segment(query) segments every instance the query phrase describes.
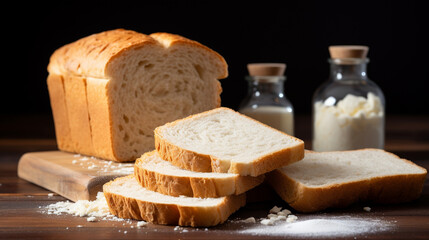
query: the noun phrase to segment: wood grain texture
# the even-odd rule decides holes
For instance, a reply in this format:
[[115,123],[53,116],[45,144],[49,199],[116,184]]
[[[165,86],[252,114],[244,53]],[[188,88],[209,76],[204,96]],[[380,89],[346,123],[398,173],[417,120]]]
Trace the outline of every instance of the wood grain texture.
[[[263,239],[429,239],[429,178],[427,176],[421,197],[409,203],[388,205],[377,205],[369,203],[361,203],[342,209],[332,209],[321,212],[309,214],[297,213],[286,204],[278,198],[267,198],[268,194],[258,191],[253,193],[263,201],[250,203],[231,216],[226,223],[212,228],[182,228],[175,231],[175,226],[165,226],[150,224],[139,229],[135,220],[121,222],[97,220],[97,222],[88,222],[85,217],[79,217],[65,214],[57,216],[43,213],[43,208],[50,204],[68,200],[56,194],[49,196],[50,190],[39,187],[17,176],[18,160],[27,152],[46,150],[56,150],[55,139],[42,137],[46,132],[46,123],[53,129],[52,122],[30,118],[26,121],[12,117],[14,123],[8,126],[0,124],[0,129],[4,134],[0,140],[0,239],[101,239]],[[319,218],[330,219],[341,216],[355,217],[367,220],[379,220],[392,222],[395,226],[387,231],[379,232],[364,232],[352,236],[324,235],[316,234],[312,237],[285,234],[281,236],[242,234],[241,230],[249,228],[256,225],[237,222],[250,216],[259,219],[265,217],[270,209],[275,205],[288,208],[294,212],[300,221]],[[428,117],[418,117],[400,116],[387,119],[386,140],[386,150],[390,150],[402,157],[406,158],[429,170],[429,132]],[[297,133],[305,140],[309,139],[310,133],[310,118],[300,118],[297,122]],[[371,212],[365,212],[362,208],[367,206],[371,207]],[[28,121],[33,124],[21,124]]]
[[129,163],[128,164],[111,162],[60,151],[44,151],[42,152],[32,152],[24,154],[19,160],[17,172],[19,177],[47,189],[59,194],[68,199],[73,201],[82,200],[94,200],[98,192],[102,190],[102,185],[107,182],[117,177],[132,174],[133,164]]

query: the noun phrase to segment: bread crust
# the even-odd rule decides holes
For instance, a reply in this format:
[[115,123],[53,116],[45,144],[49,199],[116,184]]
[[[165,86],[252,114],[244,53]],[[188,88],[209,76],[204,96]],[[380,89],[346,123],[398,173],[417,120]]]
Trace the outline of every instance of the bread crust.
[[220,65],[217,68],[222,70],[219,74],[217,78],[222,79],[228,77],[228,67],[226,62],[224,58],[218,53],[214,51],[206,46],[201,44],[198,42],[184,37],[176,34],[167,33],[163,32],[159,32],[157,33],[153,33],[149,35],[151,37],[155,39],[166,47],[169,47],[173,45],[179,45],[181,44],[199,48],[209,52],[216,58],[217,58]]
[[214,198],[231,195],[239,195],[259,185],[264,181],[265,175],[261,175],[257,177],[245,176],[238,176],[240,175],[222,178],[214,178],[191,176],[182,176],[168,175],[146,169],[142,163],[144,159],[158,153],[154,151],[146,153],[140,158],[136,160],[134,167],[134,173],[135,177],[142,186],[149,190],[172,196],[182,196],[205,198]]
[[[112,181],[103,185],[103,191],[111,213],[116,216],[122,218],[129,219],[144,220],[152,223],[166,225],[173,225],[199,227],[206,227],[218,225],[226,221],[230,215],[246,204],[245,194],[226,196],[221,204],[212,207],[182,206],[179,204],[169,204],[140,200],[113,193],[109,191],[109,185],[111,185],[113,181]],[[131,175],[125,178],[131,178],[135,177]]]
[[48,90],[49,94],[51,108],[52,110],[55,128],[57,145],[60,150],[70,152],[75,152],[74,146],[72,140],[67,107],[66,100],[64,85],[64,80],[62,76],[54,74],[50,74],[47,79]]
[[[192,118],[197,115],[203,116],[211,114],[214,111],[219,111],[221,110],[234,111],[224,107],[220,107],[215,109],[207,111],[203,113],[191,115],[183,119],[180,119],[159,127],[154,130],[155,143],[155,147],[161,157],[162,158],[181,168],[193,171],[202,172],[235,173],[244,176],[251,176],[255,177],[271,171],[278,168],[301,160],[304,156],[304,141],[294,138],[301,143],[296,146],[281,150],[261,157],[250,163],[227,162],[209,155],[207,155],[182,148],[170,142],[162,137],[161,128],[167,126],[173,126],[180,122],[180,121]],[[255,120],[244,115],[243,116],[255,122]],[[277,131],[277,130],[259,122],[257,122]]]
[[156,45],[161,44],[166,47],[178,44],[190,45],[204,50],[218,59],[221,66],[218,79],[226,78],[228,76],[227,65],[223,57],[211,49],[197,42],[175,34],[161,32],[148,35],[129,30],[121,29],[115,29],[90,35],[82,38],[74,42],[65,45],[56,50],[51,56],[48,66],[48,72],[60,75],[72,75],[108,79],[109,75],[107,70],[109,63],[123,52],[130,48],[138,48],[142,46],[152,44]]
[[92,135],[91,130],[90,117],[88,109],[87,94],[87,83],[85,78],[76,76],[64,76],[65,99],[68,112],[68,120],[70,128],[71,137],[74,147],[74,151],[85,155],[92,156],[95,154],[92,141]]
[[[318,187],[307,186],[298,181],[294,180],[279,169],[274,170],[266,175],[266,181],[270,184],[280,197],[296,210],[302,212],[315,212],[331,208],[343,208],[355,203],[360,202],[389,203],[399,203],[411,201],[418,198],[422,191],[427,172],[427,170],[416,165],[409,160],[401,159],[407,163],[412,164],[425,171],[421,174],[404,174],[373,178],[339,184],[335,184]],[[372,150],[383,151],[378,149],[370,149]],[[389,153],[398,158],[395,154]],[[367,150],[362,149],[356,151]]]
[[109,81],[103,79],[91,78],[87,78],[87,95],[88,111],[90,118],[91,132],[92,142],[94,150],[94,154],[103,159],[112,159],[120,162],[133,161],[136,159],[122,159],[118,157],[113,146],[113,132],[112,117],[108,95],[108,89]]

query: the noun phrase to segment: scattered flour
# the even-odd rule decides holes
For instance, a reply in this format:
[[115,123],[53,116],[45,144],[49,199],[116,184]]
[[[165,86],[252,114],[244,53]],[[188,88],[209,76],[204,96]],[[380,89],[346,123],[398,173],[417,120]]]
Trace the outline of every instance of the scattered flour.
[[[137,227],[140,227],[138,228],[146,226],[148,223],[144,221],[140,221],[138,222],[137,223]],[[133,227],[132,225],[131,227]]]
[[[275,206],[269,212],[266,218],[259,219],[259,224],[250,224],[241,230],[237,231],[242,234],[247,234],[265,236],[293,236],[297,237],[326,236],[332,237],[347,236],[354,236],[378,232],[387,231],[393,228],[394,223],[371,218],[361,218],[348,216],[338,217],[327,217],[311,219],[298,220],[298,216],[294,215],[287,209],[283,209],[279,207]],[[247,219],[245,220],[240,220],[237,222],[257,223]],[[364,208],[365,211],[370,210],[369,206]]]
[[392,228],[394,224],[384,221],[364,218],[342,217],[334,217],[330,218],[321,218],[297,221],[295,222],[279,222],[271,224],[273,226],[263,225],[257,225],[249,226],[245,229],[240,231],[240,233],[246,234],[270,236],[300,236],[304,237],[317,236],[353,236],[368,233],[386,231]]
[[99,192],[97,195],[96,200],[92,201],[85,200],[81,200],[74,202],[66,201],[54,203],[49,205],[45,208],[48,214],[53,214],[60,215],[64,213],[82,217],[104,217],[115,218],[115,216],[110,213],[106,200],[103,193]]
[[117,174],[124,175],[132,174],[134,171],[134,164],[132,163],[119,163],[111,161],[101,159],[94,157],[88,157],[77,154],[73,156],[76,158],[72,160],[72,164],[80,166],[80,167],[88,169],[97,171],[99,173],[113,173]]

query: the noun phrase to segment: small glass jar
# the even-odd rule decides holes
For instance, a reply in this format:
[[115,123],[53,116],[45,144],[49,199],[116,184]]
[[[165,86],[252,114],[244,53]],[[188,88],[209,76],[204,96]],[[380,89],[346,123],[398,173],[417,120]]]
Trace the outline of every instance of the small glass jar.
[[294,110],[292,104],[286,97],[284,90],[284,83],[286,79],[284,75],[286,64],[278,63],[256,63],[248,65],[249,76],[245,77],[248,82],[248,93],[239,106],[239,112],[274,128],[290,135],[294,135]]
[[312,149],[315,151],[334,151],[349,150],[365,148],[384,148],[385,100],[382,90],[373,82],[368,78],[366,69],[369,61],[367,57],[368,47],[364,46],[331,46],[329,49],[331,57],[329,60],[330,66],[330,75],[329,80],[320,86],[314,93],[312,114],[313,118],[313,130]]

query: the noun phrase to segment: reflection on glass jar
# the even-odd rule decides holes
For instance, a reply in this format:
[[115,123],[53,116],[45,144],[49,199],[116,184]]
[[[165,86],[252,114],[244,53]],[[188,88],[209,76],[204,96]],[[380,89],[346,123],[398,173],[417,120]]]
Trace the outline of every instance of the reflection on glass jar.
[[294,112],[292,104],[286,97],[284,90],[284,83],[286,79],[284,75],[286,64],[278,63],[256,63],[248,65],[249,76],[245,77],[248,82],[248,93],[246,97],[242,102],[239,108],[239,112],[286,133],[290,135],[294,135]]

